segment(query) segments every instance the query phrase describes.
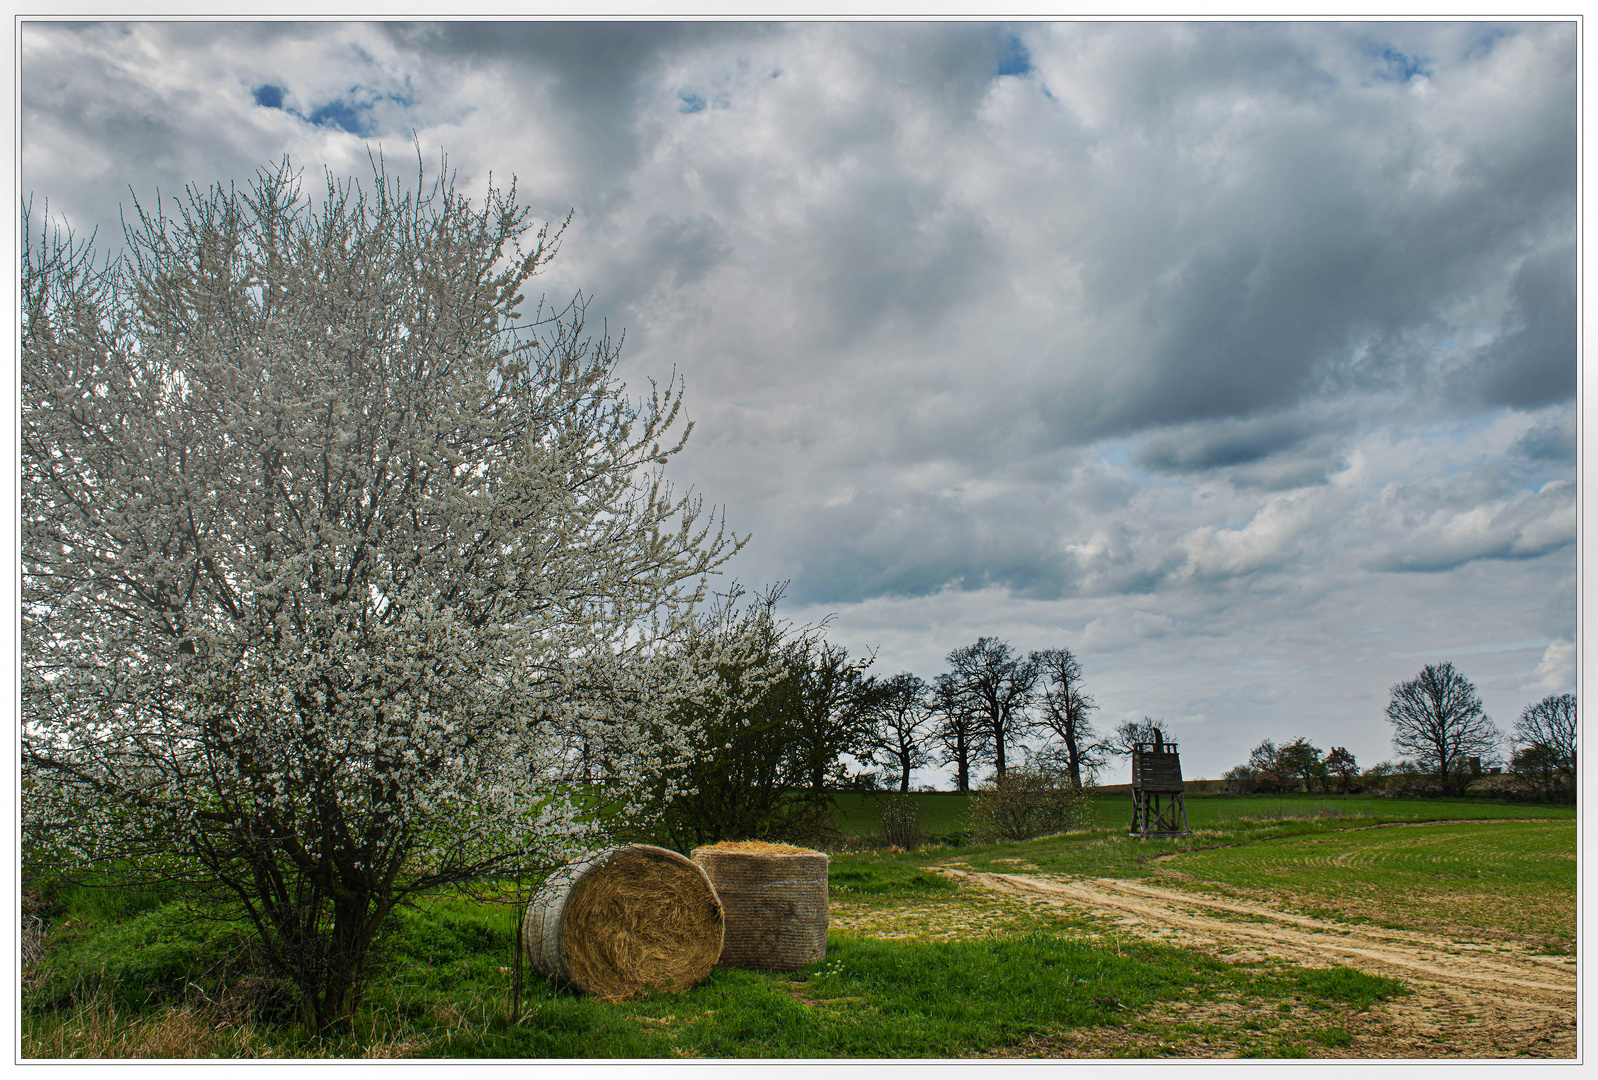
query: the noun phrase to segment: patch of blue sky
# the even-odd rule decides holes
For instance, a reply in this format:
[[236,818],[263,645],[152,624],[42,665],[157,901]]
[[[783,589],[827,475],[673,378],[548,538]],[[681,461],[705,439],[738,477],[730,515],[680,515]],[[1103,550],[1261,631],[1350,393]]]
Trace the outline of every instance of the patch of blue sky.
[[284,87],[269,83],[255,87],[252,93],[257,106],[281,110],[315,126],[334,128],[363,137],[373,133],[374,127],[372,108],[377,101],[386,100],[395,103],[403,109],[411,107],[414,103],[407,76],[406,90],[377,95],[358,86],[351,88],[347,97],[328,102],[316,107],[307,115],[286,104],[287,92]]
[[358,136],[364,136],[371,133],[371,120],[367,106],[357,106],[342,100],[336,100],[320,106],[313,110],[306,119],[313,125],[325,127],[333,127]]
[[1125,473],[1142,488],[1177,488],[1191,486],[1191,482],[1185,477],[1148,471],[1139,464],[1141,450],[1146,440],[1142,438],[1103,440],[1086,447],[1086,453]]
[[1001,29],[998,45],[996,62],[995,77],[1014,76],[1024,76],[1033,70],[1029,52],[1016,34]]
[[679,92],[678,97],[679,102],[678,111],[685,114],[697,113],[704,110],[708,106],[704,97],[691,91],[684,90]]
[[1087,453],[1106,464],[1125,472],[1135,481],[1141,485],[1146,485],[1153,482],[1153,477],[1138,465],[1133,453],[1134,441],[1126,439],[1098,441],[1087,448]]
[[1426,59],[1405,53],[1392,46],[1373,47],[1371,51],[1380,64],[1376,72],[1377,77],[1388,81],[1401,82],[1408,82],[1417,75],[1430,76],[1431,72]]

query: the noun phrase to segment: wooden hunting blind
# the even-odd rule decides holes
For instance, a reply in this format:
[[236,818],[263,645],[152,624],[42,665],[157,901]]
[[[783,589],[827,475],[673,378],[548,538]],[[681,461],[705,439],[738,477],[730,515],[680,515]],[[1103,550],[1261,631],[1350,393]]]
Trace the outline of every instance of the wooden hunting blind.
[[1185,810],[1180,762],[1176,742],[1166,743],[1157,731],[1151,743],[1135,743],[1132,752],[1132,777],[1133,815],[1129,833],[1140,838],[1171,838],[1191,835]]

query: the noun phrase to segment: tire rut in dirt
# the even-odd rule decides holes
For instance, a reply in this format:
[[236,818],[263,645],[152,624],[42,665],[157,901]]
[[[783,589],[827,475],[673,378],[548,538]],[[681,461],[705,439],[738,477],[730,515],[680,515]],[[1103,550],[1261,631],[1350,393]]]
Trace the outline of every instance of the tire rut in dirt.
[[[981,887],[1037,897],[1082,908],[1115,920],[1132,932],[1219,953],[1231,960],[1274,959],[1314,966],[1341,964],[1406,980],[1418,989],[1411,1006],[1388,1004],[1386,1021],[1390,1056],[1497,1056],[1518,1053],[1559,1056],[1575,1054],[1576,973],[1574,967],[1550,957],[1515,954],[1493,946],[1450,940],[1409,930],[1347,926],[1259,904],[1205,896],[1118,879],[1053,878],[944,868],[944,872]],[[1454,1034],[1466,1027],[1473,1033],[1469,1050],[1460,1044]]]

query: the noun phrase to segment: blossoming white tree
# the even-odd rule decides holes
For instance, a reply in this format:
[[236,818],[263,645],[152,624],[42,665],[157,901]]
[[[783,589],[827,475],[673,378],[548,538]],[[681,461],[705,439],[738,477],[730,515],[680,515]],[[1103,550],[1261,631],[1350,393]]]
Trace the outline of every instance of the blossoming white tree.
[[[299,987],[305,1021],[324,1029],[357,1007],[374,936],[393,906],[430,887],[537,869],[590,838],[602,800],[626,814],[640,781],[653,781],[676,752],[657,717],[694,690],[655,660],[704,590],[704,576],[739,547],[693,499],[675,497],[659,471],[687,436],[677,381],[635,403],[616,379],[614,343],[585,333],[581,301],[522,318],[523,285],[555,255],[560,231],[533,231],[512,187],[472,207],[447,172],[409,188],[376,164],[370,186],[332,180],[313,203],[286,162],[244,189],[190,189],[173,214],[136,206],[125,258],[96,264],[88,245],[23,221],[21,395],[23,739],[28,835],[66,865],[177,882],[243,906],[274,965]],[[610,768],[575,794],[573,756],[602,742]]]

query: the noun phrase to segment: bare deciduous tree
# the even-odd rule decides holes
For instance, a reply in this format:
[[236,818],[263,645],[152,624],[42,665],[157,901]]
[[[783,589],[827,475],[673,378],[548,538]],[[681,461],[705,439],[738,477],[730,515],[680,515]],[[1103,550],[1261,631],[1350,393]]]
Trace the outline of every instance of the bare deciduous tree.
[[911,771],[930,762],[928,721],[930,716],[927,684],[915,674],[903,672],[880,684],[881,694],[875,709],[871,751],[873,762],[896,770],[899,775],[899,792],[908,792]]
[[299,986],[302,1016],[316,1030],[347,1020],[358,1003],[374,938],[395,906],[430,888],[543,869],[594,838],[599,819],[573,802],[573,753],[600,744],[619,758],[585,797],[628,811],[637,785],[680,748],[660,742],[658,716],[693,692],[656,661],[702,594],[704,576],[738,547],[692,499],[674,497],[659,469],[686,437],[676,382],[635,403],[615,377],[616,347],[584,330],[581,304],[522,317],[523,287],[556,253],[559,231],[531,231],[513,186],[473,208],[446,173],[411,190],[376,163],[371,187],[329,179],[322,199],[305,199],[287,161],[245,188],[190,189],[174,215],[137,206],[124,258],[96,269],[87,246],[23,220],[21,368],[22,752],[32,791],[24,806],[26,835],[67,869],[181,883],[190,898],[208,893],[243,908],[275,967]]
[[1516,751],[1517,772],[1531,771],[1539,774],[1536,779],[1545,794],[1574,797],[1577,760],[1577,700],[1575,695],[1568,693],[1546,697],[1526,707],[1516,722],[1513,735]]
[[1104,761],[1104,751],[1097,743],[1089,715],[1097,709],[1096,701],[1082,690],[1082,672],[1080,662],[1067,648],[1038,651],[1031,656],[1039,669],[1044,688],[1040,713],[1033,721],[1032,730],[1044,732],[1058,739],[1062,750],[1067,773],[1073,786],[1081,789],[1085,772],[1090,780]]
[[933,740],[943,749],[942,764],[954,764],[956,791],[969,792],[972,788],[972,774],[982,764],[992,759],[991,730],[962,690],[953,674],[947,672],[938,676],[934,684],[932,700],[937,722]]
[[1172,741],[1170,732],[1162,720],[1145,716],[1139,721],[1124,721],[1098,744],[1104,751],[1115,756],[1130,756],[1136,745],[1153,743],[1157,733],[1162,743]]
[[1421,769],[1435,773],[1445,795],[1460,787],[1454,779],[1470,756],[1489,756],[1496,750],[1501,734],[1485,712],[1473,686],[1450,662],[1427,665],[1416,678],[1393,686],[1385,715],[1394,726],[1393,746],[1401,753],[1412,755]]
[[1009,644],[992,637],[982,637],[972,645],[953,650],[946,659],[952,669],[948,673],[952,687],[986,731],[997,773],[1002,777],[1007,765],[1006,750],[1017,742],[1026,725],[1026,710],[1031,703],[1040,672],[1038,663],[1034,656],[1022,657],[1013,654]]

